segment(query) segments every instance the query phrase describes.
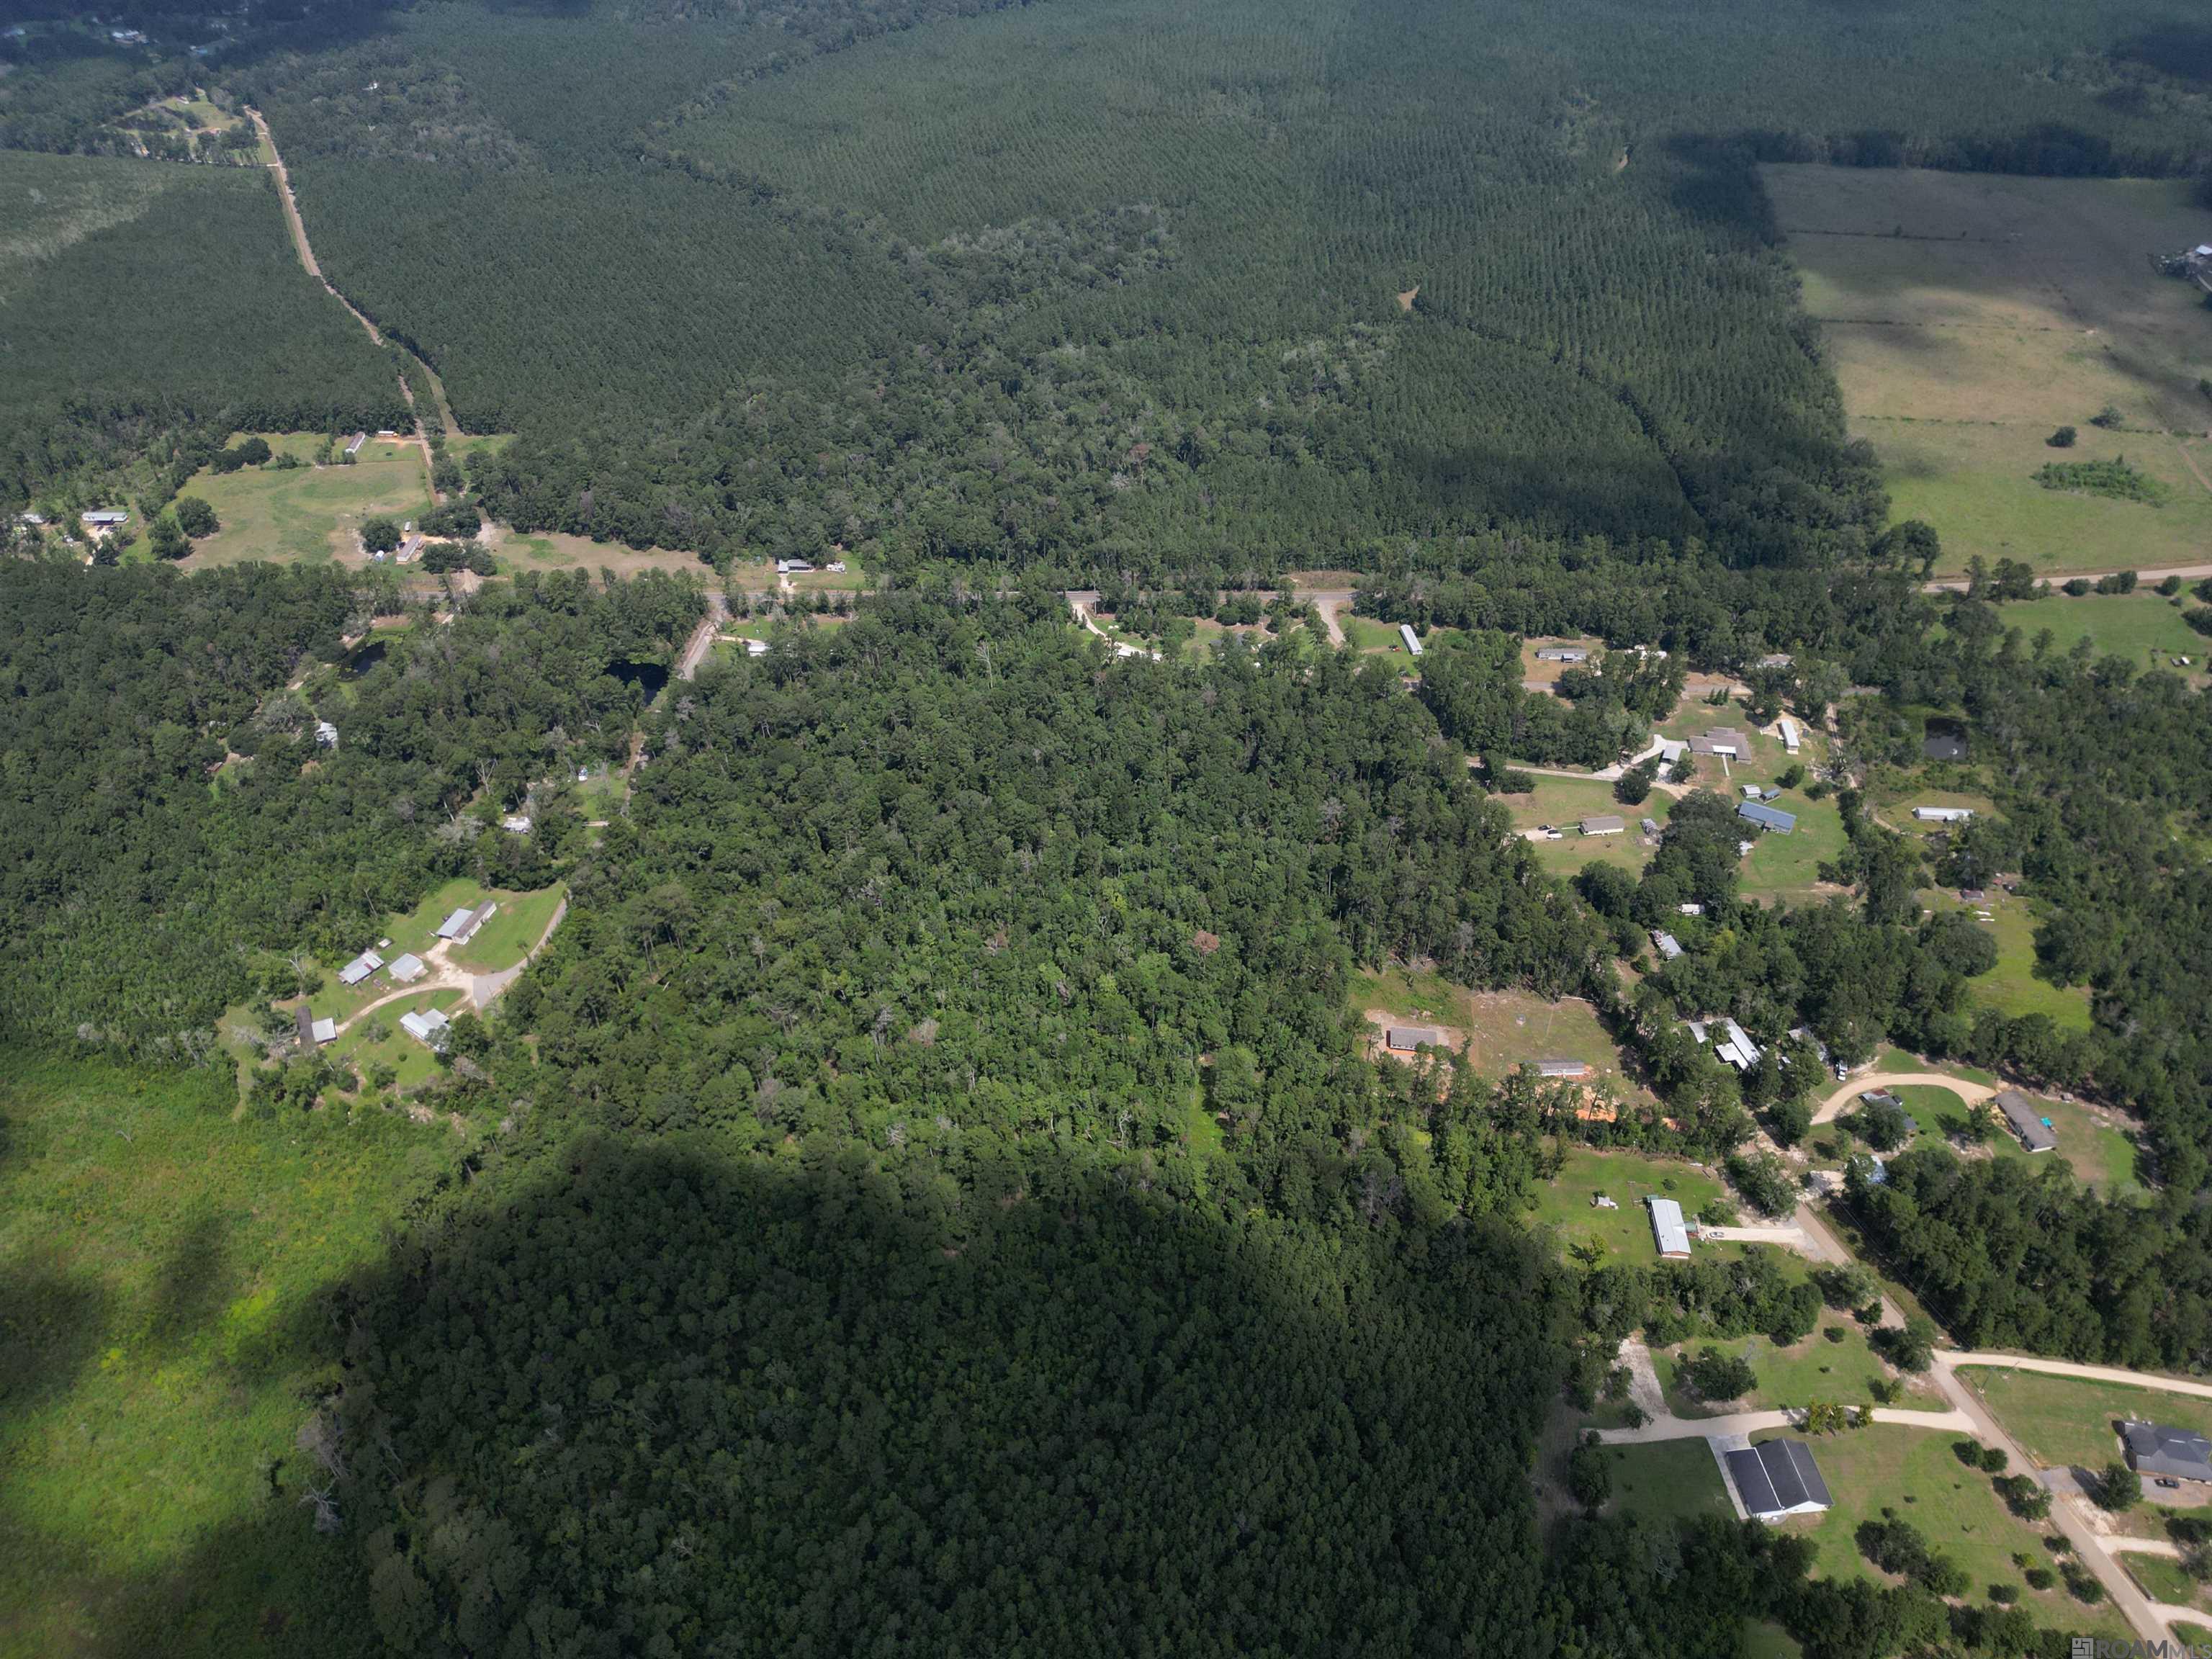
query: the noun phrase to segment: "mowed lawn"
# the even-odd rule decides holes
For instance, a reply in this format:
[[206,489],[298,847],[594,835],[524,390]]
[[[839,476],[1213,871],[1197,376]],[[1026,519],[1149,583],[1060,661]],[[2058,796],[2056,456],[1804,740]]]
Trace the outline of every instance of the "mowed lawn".
[[2192,1579],[2178,1559],[2130,1551],[2120,1558],[2128,1573],[2154,1601],[2166,1605],[2205,1607],[2212,1604],[2212,1587]]
[[[1590,863],[1609,863],[1634,873],[1641,871],[1654,850],[1640,832],[1640,819],[1649,816],[1663,828],[1673,806],[1672,798],[1655,789],[1642,804],[1630,807],[1615,799],[1610,782],[1531,775],[1532,790],[1495,797],[1505,807],[1516,833],[1549,824],[1564,831],[1559,841],[1535,840],[1527,842],[1539,864],[1551,875],[1569,878]],[[1582,819],[1611,814],[1624,817],[1626,826],[1622,833],[1585,837],[1577,828]]]
[[1598,1075],[1620,1078],[1620,1055],[1590,1003],[1575,997],[1551,1002],[1527,993],[1475,991],[1455,984],[1440,974],[1398,964],[1381,972],[1363,970],[1354,981],[1352,994],[1355,1006],[1374,1023],[1378,1013],[1392,1023],[1428,1026],[1443,1032],[1453,1047],[1468,1043],[1473,1066],[1486,1073],[1501,1075],[1522,1064],[1535,1065],[1552,1059],[1582,1060]]
[[[1714,1415],[1736,1410],[1802,1407],[1816,1400],[1852,1406],[1873,1402],[1872,1384],[1893,1374],[1869,1346],[1864,1334],[1849,1317],[1824,1310],[1819,1328],[1803,1341],[1782,1349],[1764,1335],[1717,1340],[1693,1340],[1654,1354],[1667,1399],[1677,1415],[1689,1417]],[[1758,1384],[1742,1401],[1711,1404],[1697,1400],[1680,1385],[1680,1373],[1685,1363],[1710,1346],[1750,1363]],[[1841,1340],[1831,1340],[1826,1333],[1832,1329],[1840,1332]]]
[[[1810,313],[1820,320],[1855,435],[1869,439],[1882,459],[1894,516],[1929,521],[1943,540],[1942,571],[1962,571],[1970,557],[2014,557],[2051,572],[2196,562],[2212,525],[2212,498],[2182,458],[2184,443],[2209,471],[2203,434],[2212,417],[2197,384],[2212,373],[2212,330],[2192,285],[2158,276],[2145,253],[2203,240],[2202,216],[2181,181],[2033,179],[1898,170],[1778,166],[1762,169]],[[2031,476],[2054,452],[2045,442],[2063,424],[2079,434],[2069,460],[2121,455],[2168,487],[2163,507],[2045,490]],[[2110,405],[2125,429],[2106,432],[2090,420]]]
[[[1960,1463],[1953,1448],[1963,1437],[1955,1433],[1876,1424],[1810,1441],[1835,1507],[1819,1516],[1792,1518],[1781,1523],[1788,1530],[1809,1535],[1816,1549],[1815,1577],[1887,1581],[1858,1549],[1855,1535],[1857,1526],[1889,1510],[1918,1528],[1932,1548],[1954,1559],[1967,1575],[1974,1600],[1983,1599],[1993,1585],[2011,1584],[2039,1625],[2074,1633],[2125,1638],[2126,1625],[2108,1606],[2092,1610],[2072,1600],[2061,1585],[2040,1592],[2027,1587],[2014,1554],[2046,1566],[2055,1564],[2038,1528],[2012,1516],[1993,1488],[1993,1476]],[[1778,1437],[1764,1432],[1753,1440]]]
[[9,1152],[0,1163],[0,1654],[228,1656],[264,1650],[270,1629],[285,1629],[289,1650],[349,1655],[377,1650],[371,1632],[324,1627],[321,1610],[354,1599],[334,1592],[351,1571],[352,1540],[319,1539],[300,1500],[309,1465],[293,1443],[313,1398],[341,1374],[317,1292],[379,1256],[380,1231],[460,1156],[458,1139],[375,1109],[266,1123],[233,1116],[234,1095],[215,1072],[152,1073],[0,1052],[0,1115]]
[[451,948],[448,958],[459,967],[478,973],[493,973],[520,963],[544,932],[565,894],[565,885],[558,884],[531,893],[500,893],[495,912],[466,944]]
[[1998,1420],[2030,1455],[2045,1465],[2098,1470],[2121,1453],[2115,1423],[2133,1418],[2154,1420],[2212,1435],[2212,1400],[2130,1385],[1989,1367],[1967,1367],[1958,1373],[1985,1401]]
[[[1638,1153],[1577,1148],[1569,1152],[1559,1174],[1535,1187],[1529,1211],[1534,1224],[1556,1228],[1564,1248],[1583,1246],[1647,1267],[1658,1259],[1645,1200],[1653,1196],[1674,1199],[1692,1220],[1706,1204],[1727,1199],[1720,1180],[1688,1163],[1649,1158]],[[1601,1193],[1614,1200],[1617,1209],[1597,1208],[1592,1200]]]
[[1705,1439],[1693,1438],[1606,1448],[1613,1480],[1613,1492],[1606,1513],[1637,1515],[1650,1519],[1680,1520],[1707,1516],[1731,1519],[1735,1511],[1718,1468]]
[[[360,563],[356,537],[360,524],[368,517],[384,514],[403,521],[420,519],[432,506],[427,469],[419,447],[370,440],[355,465],[279,469],[251,466],[227,475],[202,470],[180,493],[203,497],[215,508],[222,526],[216,534],[196,543],[185,568],[192,568],[248,561],[311,562],[339,559]],[[319,435],[281,434],[270,439],[272,448],[306,457],[320,441]]]
[[[1938,574],[1960,574],[1976,556],[1992,567],[2000,558],[2021,561],[2045,574],[2181,566],[2202,562],[2212,531],[2212,500],[2188,462],[2212,474],[2212,444],[2144,430],[2108,432],[2086,424],[2095,404],[2053,426],[1967,424],[1878,419],[1852,421],[1851,434],[1873,442],[1884,464],[1893,520],[1917,519],[1936,526],[1944,547]],[[2122,459],[2162,487],[2159,505],[2045,488],[2033,477],[2044,464]],[[2078,422],[2076,444],[2062,451],[2046,444],[2055,425]]]
[[393,1075],[389,1086],[404,1094],[430,1083],[441,1073],[436,1052],[404,1030],[399,1023],[404,1015],[434,1008],[453,1018],[467,1006],[464,993],[456,988],[423,992],[383,1005],[349,1029],[323,1051],[334,1066],[352,1070],[367,1085],[374,1085],[373,1072],[379,1066],[388,1067]]
[[1991,887],[1981,901],[1967,903],[1949,890],[1923,891],[1922,897],[1938,914],[1964,911],[1996,941],[1998,960],[1990,971],[1970,981],[1968,994],[1974,1005],[1991,1008],[2013,1018],[2037,1012],[2049,1016],[2062,1031],[2087,1030],[2092,1022],[2087,988],[2057,986],[2038,975],[2034,944],[2036,919],[2029,899]]
[[2051,635],[2051,649],[2063,653],[2085,637],[2099,656],[2122,656],[2141,667],[2170,667],[2175,657],[2189,657],[2194,668],[2203,665],[2212,639],[2197,634],[2183,620],[2184,611],[2199,603],[2186,591],[2169,600],[2144,587],[2131,594],[2069,596],[2059,594],[2031,600],[2008,602],[1998,607],[1997,615],[2003,627],[2018,629],[2031,645],[2046,629]]

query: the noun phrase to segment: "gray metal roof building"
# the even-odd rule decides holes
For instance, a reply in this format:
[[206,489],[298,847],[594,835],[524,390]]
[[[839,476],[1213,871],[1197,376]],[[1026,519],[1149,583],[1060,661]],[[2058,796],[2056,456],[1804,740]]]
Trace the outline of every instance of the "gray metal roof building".
[[1647,1199],[1657,1251],[1663,1259],[1687,1260],[1691,1253],[1691,1245],[1680,1205],[1677,1200],[1654,1196]]
[[1434,1029],[1426,1028],[1390,1027],[1386,1033],[1386,1047],[1392,1050],[1409,1053],[1423,1047],[1442,1047],[1443,1043],[1441,1034]]
[[1624,833],[1626,830],[1626,817],[1614,814],[1602,814],[1584,817],[1580,822],[1580,832],[1586,836]]
[[1832,1500],[1808,1444],[1801,1441],[1776,1439],[1724,1454],[1729,1475],[1751,1517],[1774,1522],[1789,1516],[1820,1512],[1831,1507]]
[[2026,1150],[2032,1153],[2051,1150],[2057,1144],[2055,1134],[2033,1103],[2019,1091],[2008,1089],[1998,1093],[1994,1102]]
[[2141,1474],[2212,1483],[2212,1442],[2202,1434],[2173,1426],[2130,1419],[2121,1425],[2121,1435],[2131,1465]]
[[1793,814],[1763,803],[1747,800],[1738,805],[1736,815],[1765,830],[1785,834],[1794,832],[1796,820]]

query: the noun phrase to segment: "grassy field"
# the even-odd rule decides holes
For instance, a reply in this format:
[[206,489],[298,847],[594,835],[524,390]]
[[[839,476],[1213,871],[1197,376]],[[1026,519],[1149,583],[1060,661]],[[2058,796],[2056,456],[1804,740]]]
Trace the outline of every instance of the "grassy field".
[[639,551],[618,544],[602,543],[557,532],[527,533],[498,526],[495,531],[491,545],[495,561],[503,574],[527,569],[611,569],[622,574],[649,568],[700,573],[707,568],[696,553],[656,548]]
[[[1999,956],[1991,971],[1968,981],[1971,1001],[2014,1018],[2033,1012],[2045,1013],[2063,1031],[2087,1030],[2091,1022],[2087,988],[2059,987],[2037,975],[2033,938],[2036,920],[2029,900],[1991,887],[1982,901],[1970,905],[1948,890],[1923,891],[1922,897],[1930,908],[1941,913],[1964,910],[1995,939]],[[1980,911],[1990,912],[1990,921],[1979,921]]]
[[[1942,569],[1962,570],[1971,556],[2021,558],[2044,570],[2094,569],[2194,562],[2212,527],[2212,497],[2182,455],[2187,443],[2199,466],[2212,471],[2203,440],[2212,413],[2197,383],[2212,372],[2212,324],[2191,285],[2156,275],[2145,256],[2202,240],[2201,218],[2180,181],[2074,180],[1780,165],[1763,169],[1779,223],[1802,276],[1805,307],[1820,321],[1856,435],[1870,439],[1883,459],[1895,516],[1927,520],[1943,538]],[[2127,459],[2170,487],[2165,507],[2044,490],[2029,476],[2055,453],[2045,441],[2062,424],[2080,434],[2066,459]],[[2100,431],[2089,419],[2110,405],[2128,430]]]
[[1796,792],[1786,792],[1771,805],[1796,815],[1796,829],[1788,835],[1754,831],[1747,824],[1746,836],[1754,845],[1743,861],[1740,889],[1746,896],[1771,898],[1800,896],[1812,893],[1820,884],[1819,866],[1837,859],[1847,845],[1839,809],[1833,795],[1815,802]]
[[2131,1551],[2120,1558],[2129,1575],[2156,1601],[2172,1606],[2212,1606],[2212,1588],[2192,1579],[2178,1559]]
[[501,896],[496,911],[466,944],[450,950],[448,958],[458,966],[476,972],[490,973],[514,965],[535,945],[565,894],[565,886],[558,884],[531,893]]
[[377,1255],[380,1227],[459,1157],[456,1141],[374,1109],[274,1123],[233,1121],[230,1092],[213,1073],[153,1074],[0,1054],[0,1113],[9,1148],[0,1184],[0,1654],[222,1656],[263,1650],[272,1629],[287,1632],[287,1650],[357,1654],[375,1645],[359,1632],[318,1628],[351,1552],[346,1540],[319,1540],[298,1501],[307,1464],[293,1443],[311,1399],[339,1375],[315,1291]]
[[[1789,1348],[1778,1348],[1765,1335],[1711,1342],[1698,1339],[1653,1355],[1667,1398],[1677,1416],[1711,1416],[1732,1410],[1802,1407],[1816,1399],[1855,1406],[1873,1401],[1871,1384],[1891,1376],[1890,1370],[1872,1352],[1860,1328],[1845,1316],[1824,1312],[1820,1330]],[[1741,1402],[1712,1406],[1698,1401],[1679,1386],[1679,1372],[1685,1361],[1710,1345],[1748,1361],[1757,1378],[1757,1388]],[[1824,1333],[1832,1328],[1844,1334],[1841,1341],[1830,1341]]]
[[2212,1434],[2212,1401],[2166,1391],[2025,1371],[1972,1366],[1959,1373],[1988,1404],[1993,1414],[2028,1453],[2046,1466],[2097,1469],[2119,1454],[2119,1443],[2112,1424],[2124,1419],[2147,1419]]
[[[431,507],[428,477],[422,453],[416,447],[371,441],[354,465],[280,469],[252,466],[224,476],[203,469],[180,492],[201,497],[215,508],[222,527],[196,544],[184,568],[196,568],[251,560],[362,562],[356,537],[362,520],[380,513],[404,520],[418,519]],[[307,458],[321,441],[319,435],[267,434],[272,448]]]
[[1635,1514],[1655,1519],[1687,1519],[1703,1516],[1733,1516],[1734,1510],[1717,1466],[1705,1439],[1694,1438],[1606,1449],[1612,1467],[1613,1493],[1607,1512]]
[[1427,1024],[1444,1031],[1454,1048],[1470,1042],[1473,1065],[1485,1072],[1499,1075],[1521,1064],[1561,1058],[1583,1060],[1599,1075],[1620,1078],[1620,1054],[1588,1001],[1571,998],[1551,1002],[1525,993],[1475,991],[1454,984],[1437,974],[1397,965],[1381,973],[1362,971],[1352,989],[1355,1006],[1370,1015],[1383,1014],[1395,1022]]
[[2175,656],[2189,657],[2192,666],[2202,666],[2212,641],[2194,632],[2182,619],[2183,608],[2197,604],[2186,592],[2171,600],[2145,590],[2125,595],[2054,596],[2002,605],[1997,614],[2005,628],[2019,629],[2031,645],[2042,630],[2051,633],[2053,651],[2064,653],[2082,639],[2088,639],[2097,654],[2122,656],[2142,666],[2171,667]]
[[1350,647],[1361,652],[1393,653],[1403,657],[1407,654],[1396,625],[1366,617],[1354,616],[1348,610],[1340,612],[1339,623]]
[[1816,1548],[1815,1576],[1830,1578],[1883,1578],[1857,1549],[1854,1534],[1858,1525],[1890,1510],[1920,1530],[1932,1548],[1952,1557],[1966,1571],[1977,1600],[1995,1584],[2012,1584],[2040,1625],[2078,1633],[2125,1637],[2125,1625],[2109,1607],[2092,1611],[2072,1601],[2060,1586],[2042,1593],[2027,1587],[2014,1554],[2050,1565],[2039,1530],[2012,1516],[1994,1491],[1991,1476],[1961,1465],[1952,1449],[1960,1436],[1906,1427],[1878,1425],[1815,1439],[1814,1454],[1834,1501],[1834,1508],[1820,1516],[1795,1518],[1781,1524],[1810,1536]]
[[[1646,1267],[1657,1259],[1645,1199],[1654,1195],[1674,1199],[1692,1219],[1706,1203],[1726,1200],[1720,1180],[1686,1163],[1651,1158],[1636,1153],[1577,1148],[1571,1151],[1559,1174],[1535,1188],[1531,1213],[1535,1224],[1556,1228],[1564,1247],[1584,1245]],[[1591,1200],[1601,1192],[1613,1198],[1620,1207],[1611,1210],[1595,1208]]]

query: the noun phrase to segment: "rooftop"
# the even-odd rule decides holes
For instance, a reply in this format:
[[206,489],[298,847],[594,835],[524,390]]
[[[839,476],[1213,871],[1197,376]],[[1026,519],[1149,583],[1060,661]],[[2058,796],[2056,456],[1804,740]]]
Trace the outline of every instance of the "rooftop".
[[1802,1441],[1776,1439],[1725,1453],[1725,1460],[1730,1478],[1747,1510],[1753,1518],[1770,1519],[1827,1510],[1833,1502],[1808,1446]]

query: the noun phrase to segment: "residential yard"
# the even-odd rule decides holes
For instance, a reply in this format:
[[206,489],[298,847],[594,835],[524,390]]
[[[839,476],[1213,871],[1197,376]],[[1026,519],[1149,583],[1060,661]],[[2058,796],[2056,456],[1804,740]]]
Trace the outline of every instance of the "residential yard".
[[378,1066],[389,1067],[394,1076],[389,1086],[404,1094],[420,1088],[437,1076],[440,1069],[434,1052],[399,1027],[403,1015],[434,1008],[452,1017],[465,1007],[466,999],[461,989],[449,988],[422,993],[386,1004],[346,1031],[322,1051],[335,1066],[353,1070],[368,1084],[374,1084],[373,1073]]
[[[2212,1401],[2166,1391],[2020,1370],[1969,1366],[1958,1373],[1987,1403],[1991,1412],[2030,1455],[2046,1466],[2098,1469],[2120,1454],[2114,1423],[2125,1419],[2146,1419],[2212,1434]],[[2154,1496],[2155,1489],[2146,1480],[2146,1497]]]
[[[222,528],[195,544],[193,552],[179,564],[187,570],[252,560],[362,562],[356,535],[364,519],[383,514],[404,521],[421,518],[432,506],[427,467],[418,447],[370,441],[353,465],[301,466],[293,468],[247,467],[226,475],[203,469],[179,492],[205,499],[216,512]],[[273,450],[307,459],[322,441],[320,434],[265,434]]]
[[[1640,818],[1650,817],[1664,827],[1673,806],[1673,799],[1655,789],[1640,805],[1631,807],[1615,800],[1611,783],[1530,774],[1534,787],[1528,793],[1494,797],[1505,809],[1516,832],[1548,823],[1565,831],[1560,841],[1538,840],[1527,842],[1540,865],[1550,874],[1567,878],[1593,862],[1613,864],[1635,873],[1641,871],[1654,850],[1639,831]],[[1627,828],[1619,835],[1583,836],[1577,827],[1583,817],[1615,814],[1626,818]]]
[[[1603,641],[1589,638],[1567,638],[1538,637],[1523,641],[1521,655],[1522,677],[1524,682],[1543,682],[1548,684],[1556,683],[1568,667],[1588,668],[1606,648]],[[1536,655],[1539,649],[1552,647],[1577,647],[1590,653],[1589,659],[1582,664],[1571,664],[1553,660],[1540,660]]]
[[[1713,1341],[1695,1339],[1653,1355],[1668,1403],[1679,1417],[1702,1417],[1737,1410],[1802,1407],[1817,1399],[1851,1406],[1873,1402],[1871,1384],[1893,1374],[1868,1346],[1864,1334],[1850,1317],[1824,1310],[1819,1328],[1804,1340],[1788,1348],[1778,1348],[1765,1335]],[[1698,1401],[1679,1387],[1679,1373],[1684,1361],[1710,1346],[1750,1362],[1759,1385],[1743,1401],[1715,1406]],[[1841,1341],[1831,1341],[1825,1333],[1832,1328],[1843,1334]]]
[[317,1294],[378,1256],[383,1229],[465,1152],[465,1144],[372,1107],[267,1122],[233,1118],[231,1091],[214,1072],[146,1073],[0,1052],[0,1112],[10,1145],[0,1174],[0,1650],[27,1656],[102,1652],[225,1656],[264,1650],[272,1628],[314,1651],[347,1656],[374,1650],[373,1634],[323,1626],[325,1609],[355,1605],[350,1544],[317,1538],[299,1501],[308,1463],[293,1443],[312,1401],[340,1376]]
[[[1895,518],[1928,520],[1942,538],[1942,571],[1962,571],[1970,557],[2014,557],[2053,572],[2196,562],[2212,530],[2212,500],[2181,456],[2185,441],[2203,467],[2208,409],[2197,384],[2212,372],[2212,337],[2194,288],[2151,270],[2144,252],[2202,240],[2201,216],[2179,181],[2061,179],[1778,165],[1762,170],[1789,251],[1802,272],[1804,306],[1821,324],[1855,435],[1871,440],[1882,459]],[[2168,487],[2161,507],[2045,489],[2031,476],[2045,460],[2112,459],[2120,454]],[[2076,428],[2076,446],[2060,455],[2045,441],[2062,424]],[[2102,431],[2089,420],[2108,404],[2118,411],[2124,430]]]
[[1847,845],[1839,808],[1833,794],[1816,802],[1795,791],[1784,793],[1770,805],[1796,815],[1795,830],[1786,835],[1759,831],[1747,823],[1744,837],[1753,842],[1753,849],[1743,860],[1740,890],[1747,897],[1775,898],[1810,896],[1820,885],[1820,866],[1837,860]]
[[[1658,1259],[1644,1199],[1652,1196],[1672,1198],[1681,1205],[1686,1216],[1693,1219],[1706,1203],[1727,1200],[1720,1179],[1687,1163],[1649,1158],[1638,1153],[1577,1147],[1570,1151],[1559,1175],[1536,1185],[1529,1211],[1535,1224],[1556,1228],[1564,1247],[1584,1246],[1646,1267]],[[1615,1200],[1618,1209],[1596,1209],[1591,1201],[1600,1192]]]
[[558,884],[533,892],[499,896],[496,911],[466,944],[451,948],[447,957],[457,966],[477,973],[491,973],[515,965],[537,944],[566,893],[565,884]]
[[1394,653],[1402,657],[1407,656],[1396,624],[1354,615],[1347,609],[1340,612],[1339,623],[1350,647],[1363,652]]
[[2161,1556],[2130,1552],[2119,1558],[2130,1576],[2156,1601],[2172,1606],[2212,1607],[2212,1588],[2192,1579],[2179,1560]]
[[1734,1509],[1712,1453],[1704,1438],[1688,1439],[1607,1448],[1607,1455],[1612,1465],[1613,1494],[1607,1507],[1607,1513],[1638,1515],[1650,1519],[1686,1520],[1707,1516],[1732,1519]]
[[[2027,1588],[2015,1554],[2048,1566],[2053,1559],[2042,1543],[2042,1530],[2013,1516],[1993,1489],[1991,1475],[1963,1466],[1954,1452],[1956,1434],[1881,1425],[1813,1439],[1811,1443],[1835,1506],[1820,1516],[1793,1518],[1780,1524],[1811,1538],[1816,1548],[1815,1577],[1887,1581],[1860,1553],[1854,1536],[1858,1525],[1890,1510],[1920,1530],[1932,1548],[1950,1556],[1966,1571],[1978,1601],[1995,1584],[2013,1584],[2039,1625],[2078,1633],[2126,1638],[2127,1626],[2110,1606],[2091,1610],[2073,1601],[2060,1585],[2044,1592]],[[1764,1432],[1755,1441],[1778,1437]]]
[[1472,1064],[1483,1072],[1501,1075],[1521,1063],[1536,1064],[1553,1058],[1585,1060],[1596,1075],[1620,1079],[1620,1054],[1589,1003],[1578,998],[1548,1001],[1525,993],[1475,991],[1454,984],[1437,973],[1397,965],[1380,973],[1362,971],[1354,983],[1352,999],[1360,1010],[1388,1015],[1394,1023],[1430,1024],[1449,1032],[1455,1045],[1471,1041]]

